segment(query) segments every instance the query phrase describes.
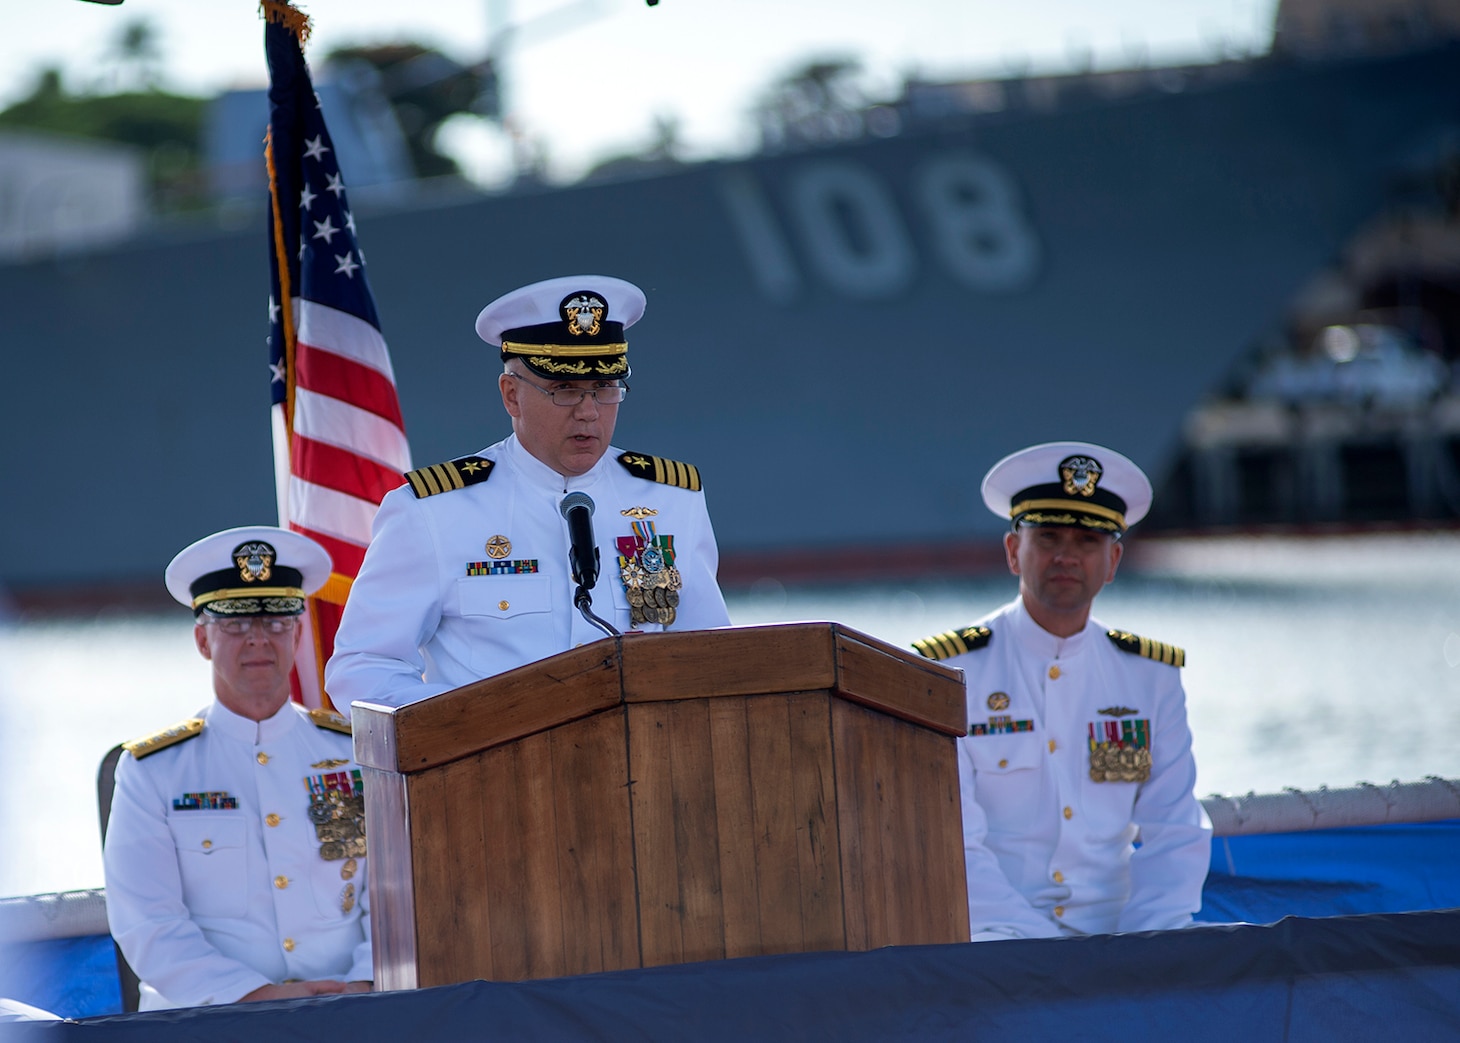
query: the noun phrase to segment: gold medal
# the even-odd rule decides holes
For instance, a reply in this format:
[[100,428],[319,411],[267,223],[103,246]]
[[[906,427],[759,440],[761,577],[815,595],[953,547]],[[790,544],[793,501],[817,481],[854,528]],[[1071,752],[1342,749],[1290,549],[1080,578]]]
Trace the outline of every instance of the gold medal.
[[1146,782],[1150,777],[1151,759],[1149,748],[1123,747],[1113,743],[1099,743],[1090,750],[1089,777],[1095,782]]

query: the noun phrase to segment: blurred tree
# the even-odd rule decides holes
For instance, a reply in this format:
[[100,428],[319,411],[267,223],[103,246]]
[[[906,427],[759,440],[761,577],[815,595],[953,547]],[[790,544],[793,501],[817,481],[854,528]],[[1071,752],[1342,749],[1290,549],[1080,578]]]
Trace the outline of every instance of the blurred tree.
[[115,69],[112,91],[129,90],[150,90],[158,87],[162,57],[158,35],[153,23],[143,18],[125,24],[114,42],[110,59]]
[[30,95],[0,112],[0,128],[23,128],[134,145],[147,152],[149,183],[154,205],[159,211],[195,207],[204,201],[198,173],[201,137],[206,100],[174,94],[155,89],[104,95],[68,94],[57,68],[43,68]]
[[435,136],[442,123],[457,113],[493,117],[497,84],[489,62],[467,67],[435,50],[413,42],[337,48],[326,56],[326,63],[336,67],[344,79],[349,79],[349,66],[363,64],[375,71],[374,81],[392,108],[409,147],[412,162],[418,177],[460,175],[456,162],[436,149]]
[[683,165],[680,125],[677,117],[660,113],[653,118],[653,136],[647,147],[636,151],[612,154],[598,161],[583,175],[586,182],[650,176],[671,172]]
[[863,68],[857,58],[839,57],[811,60],[773,84],[752,110],[760,129],[762,148],[769,151],[835,142],[859,137],[865,130],[864,114],[868,107],[868,99],[857,79]]

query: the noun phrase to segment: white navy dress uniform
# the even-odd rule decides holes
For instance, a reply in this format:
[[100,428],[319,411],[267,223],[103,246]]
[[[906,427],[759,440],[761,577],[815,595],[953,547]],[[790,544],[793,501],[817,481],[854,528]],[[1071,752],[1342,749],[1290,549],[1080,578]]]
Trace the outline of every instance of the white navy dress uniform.
[[[978,940],[1169,929],[1187,925],[1198,908],[1210,857],[1210,823],[1195,796],[1195,765],[1180,676],[1183,650],[1108,627],[1093,618],[1076,634],[1061,638],[1041,628],[1018,599],[971,625],[914,642],[918,652],[965,671],[970,733],[957,744],[972,938]],[[997,515],[1036,524],[1079,525],[1118,535],[1145,515],[1151,499],[1149,483],[1135,465],[1115,452],[1086,443],[1054,443],[1014,454],[992,468],[983,485],[984,500]]]
[[[373,976],[364,834],[329,847],[311,818],[318,805],[346,805],[350,817],[363,808],[348,722],[335,714],[287,703],[270,718],[257,722],[234,713],[215,700],[193,718],[130,744],[118,764],[104,852],[108,918],[111,930],[141,982],[141,1010],[235,1002],[261,986],[293,980],[369,981]],[[211,609],[249,614],[297,614],[305,594],[318,588],[330,574],[324,549],[301,535],[261,525],[221,532],[186,549],[168,568],[168,587],[185,605],[221,593],[206,603]],[[188,589],[201,576],[230,561],[232,550],[258,549],[260,543],[277,553],[260,582],[239,582],[237,568],[226,587],[195,594]]]
[[[621,631],[689,630],[729,625],[729,616],[716,579],[718,552],[697,469],[687,464],[609,446],[594,466],[579,476],[563,476],[528,451],[514,434],[479,453],[409,473],[407,484],[385,496],[376,516],[370,545],[350,594],[326,672],[326,688],[339,706],[363,701],[400,706],[536,661],[604,636],[574,608],[569,529],[559,505],[569,492],[585,492],[594,502],[593,531],[601,563],[592,609]],[[622,329],[637,320],[645,307],[642,292],[627,282],[597,276],[577,276],[538,283],[506,295],[483,310],[476,327],[483,338],[548,380],[618,378],[629,374]],[[576,315],[596,309],[601,333],[585,345],[566,345]],[[632,601],[657,588],[661,604],[647,616]]]

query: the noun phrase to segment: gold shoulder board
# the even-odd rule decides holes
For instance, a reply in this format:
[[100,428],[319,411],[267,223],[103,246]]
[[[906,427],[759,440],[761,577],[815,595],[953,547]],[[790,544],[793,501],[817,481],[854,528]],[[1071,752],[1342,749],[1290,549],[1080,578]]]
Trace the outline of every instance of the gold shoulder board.
[[1184,667],[1186,653],[1182,648],[1162,642],[1139,636],[1126,631],[1112,629],[1107,632],[1108,638],[1122,651],[1142,656],[1175,667]]
[[701,490],[701,482],[698,468],[693,465],[668,459],[631,452],[624,452],[617,458],[618,462],[636,477],[697,492]]
[[492,461],[476,456],[469,456],[447,462],[428,466],[408,472],[404,475],[417,498],[423,498],[440,493],[461,489],[487,480],[494,465]]
[[317,727],[342,733],[348,735],[352,734],[351,722],[345,717],[335,712],[318,708],[314,708],[307,711],[311,720]]
[[190,718],[150,735],[123,744],[125,750],[131,753],[138,760],[167,747],[195,737],[203,732],[204,722],[201,718]]
[[969,626],[961,629],[948,631],[912,642],[912,647],[924,657],[936,660],[941,660],[983,648],[989,644],[993,632],[986,626]]

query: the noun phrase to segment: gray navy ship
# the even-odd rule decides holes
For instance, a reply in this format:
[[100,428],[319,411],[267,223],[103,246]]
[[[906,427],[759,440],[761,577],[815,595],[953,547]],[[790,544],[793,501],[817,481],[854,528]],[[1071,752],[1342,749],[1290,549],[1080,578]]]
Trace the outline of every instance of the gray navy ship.
[[[958,571],[992,543],[998,524],[981,509],[977,483],[990,462],[1029,442],[1077,437],[1118,447],[1163,481],[1152,528],[1397,519],[1448,525],[1460,512],[1450,493],[1455,457],[1454,408],[1455,268],[1415,274],[1404,251],[1331,307],[1299,306],[1352,267],[1355,243],[1389,242],[1420,225],[1452,244],[1460,214],[1460,27],[1440,19],[1369,25],[1360,39],[1306,26],[1307,5],[1283,3],[1272,54],[1202,66],[909,87],[896,105],[897,132],[552,188],[527,186],[496,194],[356,196],[356,215],[417,465],[468,454],[508,433],[496,388],[497,358],[472,332],[478,308],[512,286],[573,271],[618,274],[646,288],[649,309],[632,336],[635,371],[615,443],[700,467],[730,581],[855,570],[868,577],[920,569]],[[0,422],[4,508],[0,584],[22,600],[82,587],[121,590],[151,583],[173,550],[202,532],[274,516],[265,312],[268,263],[262,198],[254,216],[150,227],[115,243],[0,264],[0,319],[10,391]],[[1309,391],[1253,412],[1280,353],[1336,344],[1335,367],[1386,337],[1426,356],[1431,379],[1403,409],[1419,465],[1392,432],[1379,455],[1297,448]],[[1319,496],[1353,459],[1368,478]]]

